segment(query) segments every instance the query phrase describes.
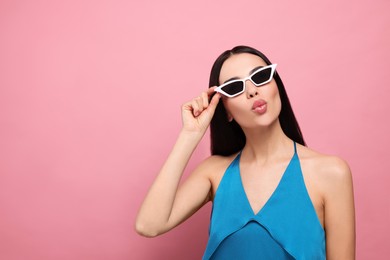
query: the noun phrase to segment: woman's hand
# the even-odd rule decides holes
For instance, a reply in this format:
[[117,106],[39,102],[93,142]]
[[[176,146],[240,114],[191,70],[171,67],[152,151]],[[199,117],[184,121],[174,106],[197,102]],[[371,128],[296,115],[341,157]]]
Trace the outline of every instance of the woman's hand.
[[[206,91],[201,93],[201,95],[186,103],[182,107],[182,112],[183,130],[190,132],[204,134],[206,130],[209,125],[214,114],[215,110],[220,98],[220,94],[213,91],[217,87],[212,87]],[[209,100],[212,95],[211,101]]]

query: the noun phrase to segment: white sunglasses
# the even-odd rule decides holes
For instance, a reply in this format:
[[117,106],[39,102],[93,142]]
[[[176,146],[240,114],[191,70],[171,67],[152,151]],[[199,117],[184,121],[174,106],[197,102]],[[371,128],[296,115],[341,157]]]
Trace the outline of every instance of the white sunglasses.
[[268,83],[272,80],[277,64],[270,64],[272,65],[265,66],[258,69],[246,78],[242,79],[233,80],[225,83],[216,88],[214,91],[222,94],[228,97],[233,97],[237,96],[241,94],[245,91],[245,83],[248,79],[257,87],[264,85]]

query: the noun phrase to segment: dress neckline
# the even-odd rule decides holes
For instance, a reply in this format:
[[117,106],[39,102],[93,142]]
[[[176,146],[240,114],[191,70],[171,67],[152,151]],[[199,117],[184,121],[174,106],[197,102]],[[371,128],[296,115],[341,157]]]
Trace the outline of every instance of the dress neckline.
[[251,213],[255,216],[257,216],[261,214],[272,199],[280,188],[280,187],[282,183],[286,177],[286,173],[290,167],[294,158],[298,156],[297,155],[296,144],[294,140],[294,153],[289,161],[289,162],[286,167],[282,174],[282,175],[276,186],[276,187],[264,204],[257,212],[255,212],[251,205],[244,186],[243,183],[241,173],[240,162],[242,150],[238,155],[237,158],[237,164],[239,180],[240,187],[244,195],[245,200],[248,207]]

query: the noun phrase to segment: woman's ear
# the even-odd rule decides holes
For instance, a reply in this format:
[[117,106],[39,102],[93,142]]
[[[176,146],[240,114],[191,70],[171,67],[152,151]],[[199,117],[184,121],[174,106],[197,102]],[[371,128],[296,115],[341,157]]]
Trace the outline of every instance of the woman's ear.
[[233,118],[229,112],[225,112],[227,113],[227,120],[230,122],[234,121],[233,120]]
[[226,106],[224,102],[226,100],[222,100],[224,109],[225,111],[226,117],[229,123],[233,121],[234,118],[233,117],[230,113],[226,108]]

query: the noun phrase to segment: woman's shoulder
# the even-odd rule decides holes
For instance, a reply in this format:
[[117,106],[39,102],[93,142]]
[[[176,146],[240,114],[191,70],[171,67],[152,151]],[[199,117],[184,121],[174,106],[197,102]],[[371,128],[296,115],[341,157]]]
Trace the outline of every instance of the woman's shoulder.
[[323,185],[327,186],[327,185],[331,186],[336,183],[345,182],[349,182],[351,178],[351,173],[350,168],[348,164],[345,160],[338,156],[321,153],[305,146],[299,145],[298,148],[298,153],[299,157],[302,167],[303,172],[307,173],[308,177],[314,178],[321,182]]
[[204,167],[210,169],[221,168],[225,168],[235,159],[238,154],[239,153],[237,153],[227,156],[216,155],[212,155],[208,157],[201,162],[199,166],[202,167]]
[[228,167],[231,163],[236,157],[238,153],[235,154],[227,156],[216,155],[212,155],[203,160],[196,168],[196,172],[206,175],[210,178],[214,178],[223,174]]

